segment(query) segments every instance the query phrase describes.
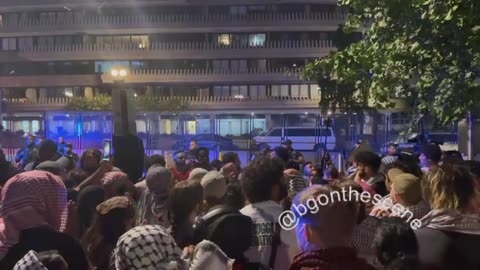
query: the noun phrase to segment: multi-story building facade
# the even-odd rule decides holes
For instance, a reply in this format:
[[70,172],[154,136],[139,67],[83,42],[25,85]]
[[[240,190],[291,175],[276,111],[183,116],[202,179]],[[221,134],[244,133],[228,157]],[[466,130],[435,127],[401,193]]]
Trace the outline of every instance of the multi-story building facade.
[[[316,82],[306,82],[301,79],[299,69],[312,60],[326,55],[336,49],[339,25],[345,21],[346,12],[337,6],[335,0],[139,0],[132,1],[65,0],[3,0],[0,4],[0,85],[3,97],[3,126],[12,131],[39,132],[49,137],[62,136],[73,139],[91,134],[111,132],[111,117],[109,113],[89,112],[64,112],[73,97],[92,98],[101,94],[111,95],[113,78],[109,73],[113,67],[127,67],[129,72],[124,85],[138,96],[146,95],[159,101],[182,100],[188,104],[187,111],[171,113],[141,113],[137,120],[137,132],[156,135],[215,133],[223,136],[238,137],[281,125],[322,125],[318,115],[319,91]],[[386,131],[385,119],[363,119],[358,131],[374,135],[378,124]],[[334,128],[339,136],[351,136],[358,125],[345,117],[343,127]]]

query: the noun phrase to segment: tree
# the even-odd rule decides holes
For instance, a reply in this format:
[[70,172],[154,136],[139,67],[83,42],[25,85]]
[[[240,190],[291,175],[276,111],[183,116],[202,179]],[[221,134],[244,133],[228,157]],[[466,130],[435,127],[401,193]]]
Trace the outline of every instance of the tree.
[[363,31],[363,39],[308,65],[304,73],[304,79],[318,81],[321,92],[320,107],[325,108],[334,108],[339,107],[345,110],[390,107],[392,98],[403,98],[421,115],[430,115],[444,123],[449,123],[464,117],[467,112],[476,108],[480,99],[480,0],[339,0],[339,5],[351,10],[344,28],[346,32]]
[[[167,99],[163,100],[156,98],[152,96],[147,95],[145,96],[140,96],[135,99],[135,107],[138,112],[174,112],[187,110],[189,106],[188,102],[175,98]],[[107,111],[112,109],[112,98],[107,95],[98,95],[91,98],[82,97],[78,97],[72,98],[66,109],[73,111]]]

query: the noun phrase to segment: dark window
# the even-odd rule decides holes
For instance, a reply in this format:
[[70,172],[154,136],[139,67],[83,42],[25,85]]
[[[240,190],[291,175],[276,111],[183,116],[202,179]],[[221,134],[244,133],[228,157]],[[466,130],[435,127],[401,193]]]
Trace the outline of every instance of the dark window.
[[331,131],[329,128],[328,131],[325,129],[304,128],[295,128],[291,129],[289,128],[285,130],[286,136],[293,137],[310,137],[321,136],[325,136],[325,133],[327,133],[327,136],[331,136]]

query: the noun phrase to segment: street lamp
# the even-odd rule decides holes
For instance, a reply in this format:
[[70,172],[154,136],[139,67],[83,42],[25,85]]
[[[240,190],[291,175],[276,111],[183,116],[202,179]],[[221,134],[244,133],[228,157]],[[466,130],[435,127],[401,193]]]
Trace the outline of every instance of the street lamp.
[[127,77],[128,73],[127,69],[125,68],[113,68],[110,73],[114,79],[114,81],[123,81]]

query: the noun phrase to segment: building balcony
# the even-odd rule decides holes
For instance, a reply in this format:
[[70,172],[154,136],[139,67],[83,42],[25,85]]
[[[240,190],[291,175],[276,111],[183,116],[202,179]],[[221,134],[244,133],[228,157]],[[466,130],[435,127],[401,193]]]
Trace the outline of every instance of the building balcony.
[[0,76],[0,88],[18,88],[41,87],[58,87],[81,86],[96,86],[101,85],[100,75],[93,74],[91,75],[49,75],[27,76]]
[[[265,84],[304,83],[301,79],[301,72],[296,70],[277,69],[273,70],[252,70],[235,72],[231,71],[217,70],[193,69],[165,69],[163,70],[132,70],[130,74],[125,78],[124,82],[128,84],[170,85],[196,85],[227,84]],[[102,75],[98,74],[78,75],[45,75],[23,76],[0,76],[0,88],[13,88],[64,87],[85,86],[94,87],[113,83],[114,79],[108,72]]]
[[0,36],[11,37],[47,35],[66,35],[74,33],[99,34],[115,35],[129,33],[141,34],[162,33],[192,33],[215,32],[263,32],[279,30],[286,31],[335,31],[340,23],[345,23],[346,13],[338,12],[298,13],[285,13],[254,14],[242,16],[234,16],[217,14],[204,16],[200,15],[177,15],[135,16],[75,16],[71,14],[62,18],[22,19],[15,21],[4,21],[0,28]]
[[[166,69],[162,70],[131,70],[130,74],[124,79],[124,83],[129,84],[151,84],[176,85],[178,84],[187,85],[217,84],[262,84],[305,83],[301,78],[301,72],[297,70],[278,69],[270,70],[251,70],[235,72],[222,70],[188,69],[179,70],[173,69]],[[115,82],[114,78],[109,72],[102,75],[102,83],[111,84]]]
[[[159,102],[165,102],[171,100],[178,100],[188,104],[188,111],[201,111],[229,110],[251,111],[253,107],[256,110],[283,110],[287,108],[290,110],[298,110],[302,113],[307,110],[314,110],[318,109],[319,97],[255,97],[243,97],[195,96],[185,97],[177,96],[175,97],[154,97]],[[24,98],[22,99],[10,99],[4,98],[3,102],[4,112],[38,112],[54,110],[64,110],[69,103],[71,99],[66,97],[60,98],[43,98],[32,100]]]
[[33,61],[74,61],[97,60],[159,60],[182,59],[234,59],[257,58],[261,57],[266,58],[283,58],[287,57],[304,58],[322,57],[335,49],[331,40],[290,40],[288,41],[273,41],[265,43],[263,46],[252,46],[235,43],[227,46],[221,45],[215,43],[199,42],[162,42],[146,44],[130,43],[104,44],[84,44],[53,46],[41,46],[22,49],[18,54],[18,58]]

